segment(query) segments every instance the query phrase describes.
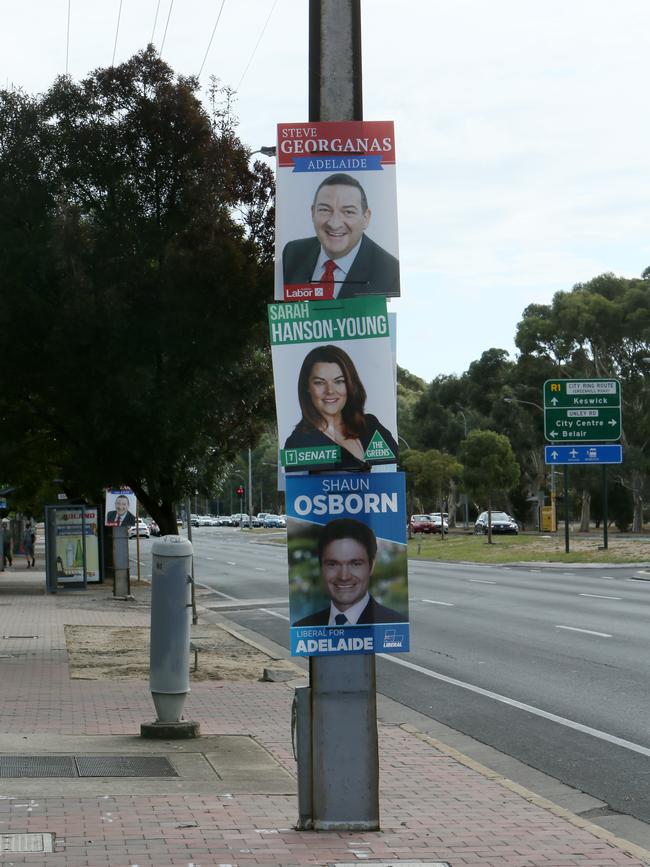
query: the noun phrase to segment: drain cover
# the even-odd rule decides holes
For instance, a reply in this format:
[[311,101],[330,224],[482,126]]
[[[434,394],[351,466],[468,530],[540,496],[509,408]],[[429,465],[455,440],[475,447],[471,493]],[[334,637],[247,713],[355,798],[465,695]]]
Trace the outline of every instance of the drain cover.
[[14,778],[27,777],[34,778],[57,777],[76,777],[77,774],[73,756],[42,756],[0,755],[0,778]]
[[15,853],[30,853],[53,852],[53,834],[29,833],[31,834],[0,834],[0,853],[6,852]]
[[157,756],[75,756],[79,777],[175,777],[179,775],[171,764],[165,757]]

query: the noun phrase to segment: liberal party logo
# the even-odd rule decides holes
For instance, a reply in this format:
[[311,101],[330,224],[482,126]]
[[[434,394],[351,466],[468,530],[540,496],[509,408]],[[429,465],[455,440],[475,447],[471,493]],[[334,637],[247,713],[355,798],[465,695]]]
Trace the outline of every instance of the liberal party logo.
[[383,642],[383,649],[392,648],[400,648],[403,646],[404,636],[402,632],[398,633],[396,629],[387,629],[384,631]]

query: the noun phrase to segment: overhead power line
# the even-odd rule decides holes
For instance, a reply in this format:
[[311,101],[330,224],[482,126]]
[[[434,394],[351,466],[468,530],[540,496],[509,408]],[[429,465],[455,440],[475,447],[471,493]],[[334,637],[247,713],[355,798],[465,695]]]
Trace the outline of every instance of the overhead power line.
[[70,34],[71,3],[71,0],[68,0],[67,19],[67,26],[66,49],[66,54],[65,73],[67,77],[69,70],[69,56]]
[[270,19],[277,4],[277,0],[275,0],[256,43],[250,58],[246,66],[239,82],[235,90],[238,91],[247,72],[251,64],[257,49],[269,23]]
[[111,66],[115,66],[115,58],[118,39],[122,8],[123,0],[120,0],[119,5],[118,16],[117,21],[115,38],[112,59]]
[[205,54],[198,73],[198,79],[201,75],[208,56],[215,33],[225,4],[225,0],[222,0],[221,4],[210,38],[208,45],[206,49]]
[[156,12],[155,15],[150,42],[152,45],[154,41],[155,31],[157,23],[161,0],[157,0]]
[[163,50],[166,38],[169,23],[174,3],[174,0],[170,0],[170,4],[165,26],[163,37],[159,53],[161,56]]

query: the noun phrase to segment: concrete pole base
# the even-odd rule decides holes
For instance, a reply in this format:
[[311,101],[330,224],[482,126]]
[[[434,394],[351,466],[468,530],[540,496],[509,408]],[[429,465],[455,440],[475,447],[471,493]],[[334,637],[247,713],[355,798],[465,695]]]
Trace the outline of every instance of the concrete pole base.
[[152,723],[142,723],[140,729],[140,736],[144,738],[171,740],[174,739],[188,739],[195,738],[200,736],[200,724],[193,721],[162,722],[158,720]]

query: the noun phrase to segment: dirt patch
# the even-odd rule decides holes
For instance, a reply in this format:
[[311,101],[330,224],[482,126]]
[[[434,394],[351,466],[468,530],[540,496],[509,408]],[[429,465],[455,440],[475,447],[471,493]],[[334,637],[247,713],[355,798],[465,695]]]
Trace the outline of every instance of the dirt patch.
[[[570,551],[575,553],[582,552],[602,555],[606,553],[613,556],[619,556],[632,561],[642,562],[650,559],[650,541],[626,538],[618,538],[610,533],[608,537],[608,546],[607,553],[599,549],[603,544],[602,530],[580,535],[571,534],[570,541]],[[522,555],[533,551],[543,553],[564,553],[565,543],[563,530],[561,528],[556,535],[549,537],[541,536],[538,540],[521,546]],[[514,551],[518,546],[514,545],[509,550]]]
[[[149,675],[150,629],[144,627],[77,626],[65,625],[65,633],[70,675],[73,679],[147,680]],[[261,679],[265,668],[294,670],[296,677],[303,675],[302,669],[285,660],[278,660],[226,630],[214,624],[197,626],[191,637],[201,649],[198,655],[198,671],[193,671],[194,653],[190,651],[190,680],[195,681],[214,680],[237,681],[256,681]]]

